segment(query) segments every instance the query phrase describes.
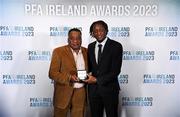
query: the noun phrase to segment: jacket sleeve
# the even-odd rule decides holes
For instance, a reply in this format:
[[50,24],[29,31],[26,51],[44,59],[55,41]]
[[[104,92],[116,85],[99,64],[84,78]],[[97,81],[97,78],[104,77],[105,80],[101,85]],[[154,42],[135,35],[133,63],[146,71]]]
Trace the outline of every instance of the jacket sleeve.
[[122,62],[123,50],[122,45],[117,45],[119,46],[116,46],[112,54],[112,59],[110,63],[111,64],[110,66],[112,67],[107,68],[109,72],[104,73],[101,75],[99,77],[97,81],[98,84],[101,85],[107,85],[107,84],[112,82],[117,81],[117,78],[119,74],[121,71]]
[[68,71],[63,71],[62,73],[62,58],[59,54],[58,56],[58,52],[59,52],[56,48],[53,52],[50,65],[49,72],[49,78],[53,80],[57,83],[64,84],[69,84],[70,82],[69,74]]

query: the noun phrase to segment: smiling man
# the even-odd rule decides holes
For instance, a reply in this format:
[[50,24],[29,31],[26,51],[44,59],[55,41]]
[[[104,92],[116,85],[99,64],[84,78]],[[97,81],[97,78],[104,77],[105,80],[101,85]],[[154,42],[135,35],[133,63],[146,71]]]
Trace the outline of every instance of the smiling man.
[[87,71],[87,49],[81,46],[82,42],[81,36],[81,32],[78,28],[74,28],[70,30],[69,29],[68,36],[68,45],[67,45],[54,49],[50,66],[49,73],[49,77],[53,80],[54,80],[54,117],[67,117],[67,114],[70,109],[70,116],[73,117],[84,117],[85,103],[86,95],[85,90],[84,83],[80,82],[79,77],[78,79],[77,72],[80,71]]
[[118,117],[118,96],[120,88],[118,82],[118,76],[120,72],[122,63],[122,57],[123,49],[121,44],[115,41],[108,38],[107,35],[108,31],[108,27],[106,23],[105,22],[100,20],[100,21],[93,22],[91,26],[90,27],[90,35],[96,39],[97,40],[89,44],[88,49],[88,66],[89,74],[91,74],[87,76],[90,78],[84,81],[88,83],[88,93],[92,117],[103,117],[103,112],[105,108],[106,113],[106,117]]

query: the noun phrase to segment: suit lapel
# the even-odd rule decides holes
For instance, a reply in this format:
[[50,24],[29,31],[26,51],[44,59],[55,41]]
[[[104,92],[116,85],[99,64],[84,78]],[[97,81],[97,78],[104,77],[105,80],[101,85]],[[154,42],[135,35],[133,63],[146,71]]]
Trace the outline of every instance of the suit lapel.
[[[66,51],[69,58],[69,63],[70,61],[75,68],[76,68],[76,65],[73,54],[69,46],[67,44],[66,49]],[[68,58],[67,57],[67,59],[68,59]]]
[[82,52],[85,64],[85,69],[88,70],[87,59],[87,54],[85,50],[85,49],[82,48]]
[[107,54],[109,49],[110,43],[110,42],[109,38],[108,38],[104,46],[102,54],[102,58],[105,54]]
[[90,52],[94,54],[92,54],[92,58],[93,64],[94,62],[97,66],[98,64],[96,60],[95,53],[95,49],[96,41],[95,41],[92,46],[92,52]]
[[108,54],[109,49],[110,45],[110,41],[109,38],[108,38],[104,46],[101,58],[102,58],[99,64],[100,67],[101,62],[102,64],[103,59],[106,55],[107,54]]

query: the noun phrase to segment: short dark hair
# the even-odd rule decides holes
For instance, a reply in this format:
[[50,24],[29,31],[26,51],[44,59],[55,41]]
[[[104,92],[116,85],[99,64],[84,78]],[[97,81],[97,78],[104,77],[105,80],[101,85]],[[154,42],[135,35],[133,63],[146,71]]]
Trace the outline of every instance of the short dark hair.
[[97,21],[96,21],[91,24],[89,32],[92,37],[92,35],[94,26],[97,24],[102,25],[108,34],[108,27],[107,23],[103,22],[105,21],[99,20]]
[[79,32],[82,36],[81,30],[77,28],[73,28],[69,30],[68,33],[68,37],[72,31],[74,31]]

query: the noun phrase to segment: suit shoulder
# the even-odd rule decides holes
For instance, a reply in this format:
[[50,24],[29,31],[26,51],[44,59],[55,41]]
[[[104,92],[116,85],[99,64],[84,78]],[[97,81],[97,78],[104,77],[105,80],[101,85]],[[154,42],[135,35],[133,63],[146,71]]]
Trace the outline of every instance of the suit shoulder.
[[63,46],[61,46],[54,49],[53,51],[56,52],[62,51],[66,49],[67,47],[67,45]]
[[82,46],[81,45],[81,49],[86,50],[87,50],[87,48]]
[[81,48],[83,52],[84,51],[87,52],[87,48],[86,48],[82,46]]
[[113,45],[113,46],[122,48],[122,44],[121,43],[114,40],[111,40],[110,38],[111,45]]
[[96,41],[93,42],[88,45],[88,48],[93,46],[94,44],[95,46]]

